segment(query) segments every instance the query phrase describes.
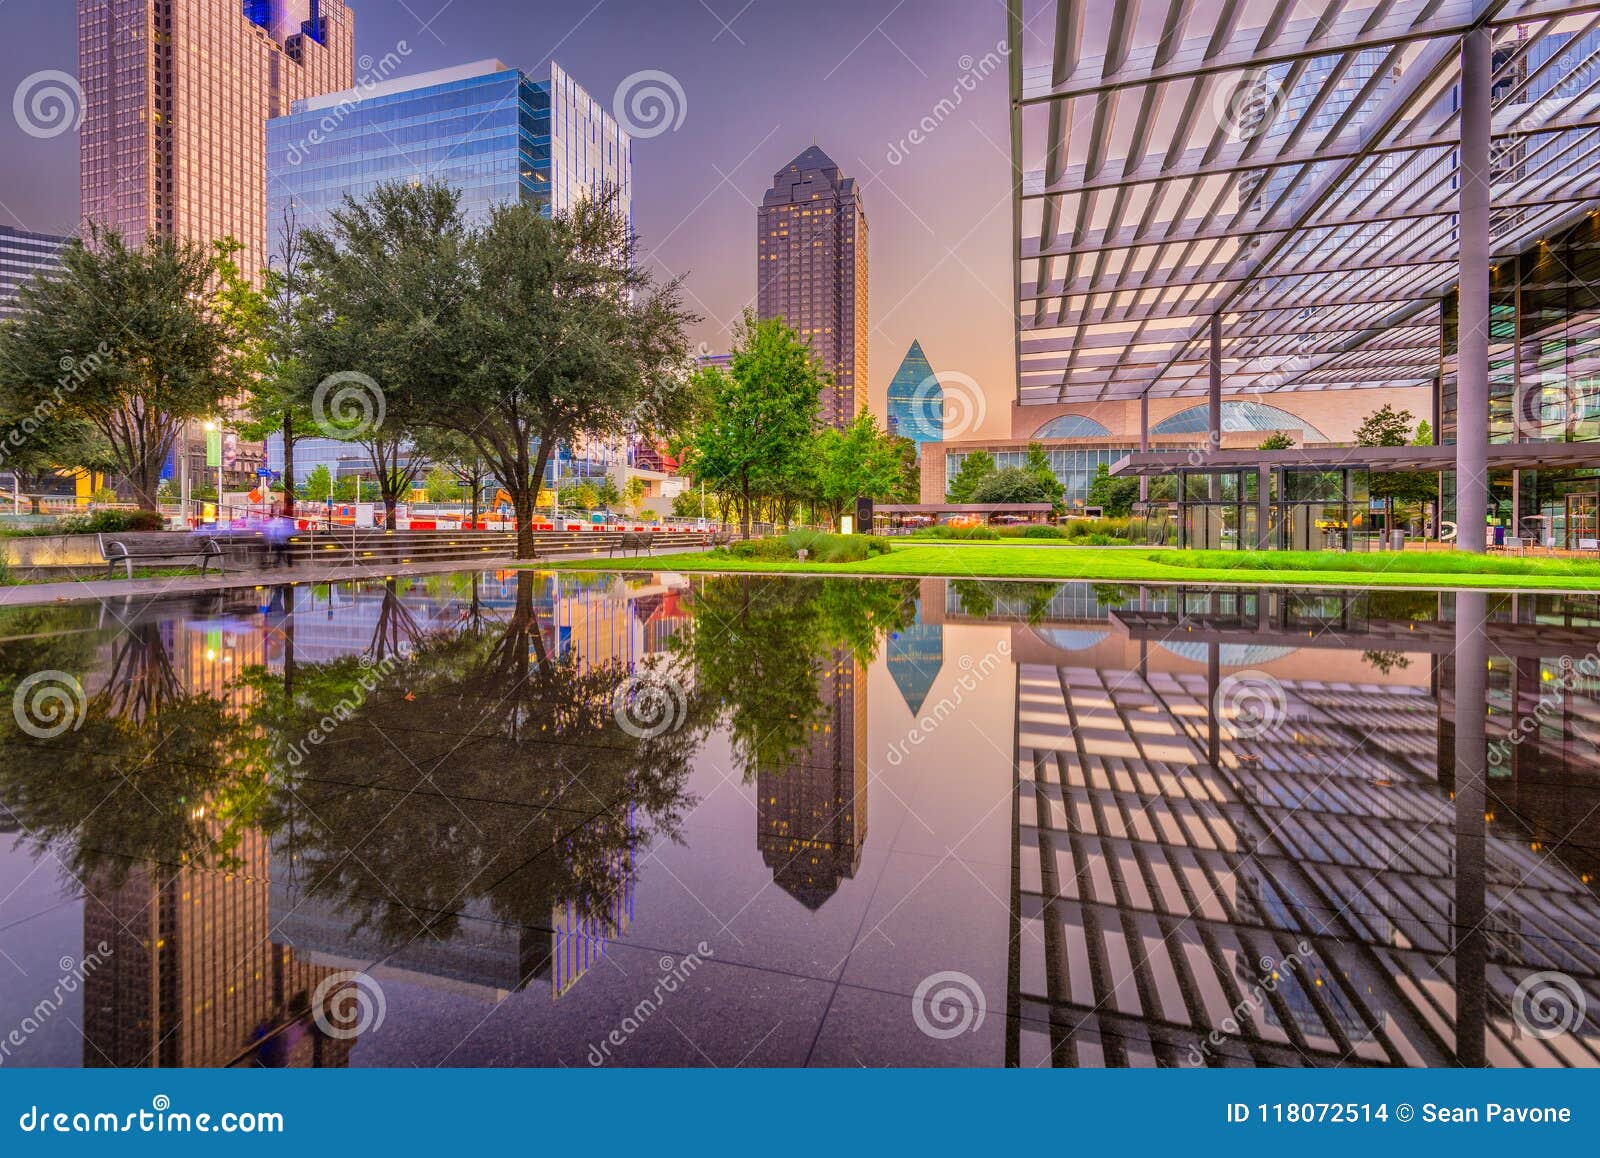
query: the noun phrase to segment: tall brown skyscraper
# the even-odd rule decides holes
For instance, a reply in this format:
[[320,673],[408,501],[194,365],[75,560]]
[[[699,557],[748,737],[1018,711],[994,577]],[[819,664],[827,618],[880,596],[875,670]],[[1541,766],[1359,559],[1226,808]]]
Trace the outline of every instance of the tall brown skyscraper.
[[354,16],[342,0],[79,0],[79,77],[85,97],[80,149],[82,214],[139,241],[152,230],[205,244],[231,235],[243,245],[239,266],[249,278],[257,278],[268,254],[266,212],[266,121],[288,113],[293,100],[349,89],[354,85]]
[[777,173],[758,210],[758,313],[761,318],[780,317],[810,343],[813,351],[835,380],[832,388],[823,394],[821,411],[825,424],[846,427],[868,404],[868,227],[857,187],[822,150],[813,144]]

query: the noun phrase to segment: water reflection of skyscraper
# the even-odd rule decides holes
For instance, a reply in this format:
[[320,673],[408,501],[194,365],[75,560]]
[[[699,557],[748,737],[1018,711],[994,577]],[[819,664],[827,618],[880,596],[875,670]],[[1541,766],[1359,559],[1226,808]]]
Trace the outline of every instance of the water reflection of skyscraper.
[[824,719],[814,724],[808,743],[782,766],[757,768],[757,843],[775,883],[811,910],[819,910],[858,869],[867,833],[868,805],[866,750],[867,697],[863,666],[848,647],[835,647],[824,655],[818,680],[820,697],[825,709]]
[[[84,881],[84,960],[104,943],[111,950],[84,980],[83,1061],[88,1066],[346,1065],[352,1042],[325,1037],[310,1023],[312,994],[333,970],[305,962],[273,938],[268,899],[268,841],[259,831],[240,833],[225,870],[202,857],[192,866],[109,858]],[[155,632],[128,631],[113,641],[113,668],[146,690],[130,696],[108,686],[108,699],[159,715],[164,704],[149,692],[151,671],[176,677],[164,695],[204,694],[222,700],[235,715],[242,715],[252,697],[235,679],[246,665],[260,661],[263,641],[259,632],[201,628],[180,619]],[[223,833],[215,818],[202,819],[216,839]],[[162,654],[121,655],[130,646]]]

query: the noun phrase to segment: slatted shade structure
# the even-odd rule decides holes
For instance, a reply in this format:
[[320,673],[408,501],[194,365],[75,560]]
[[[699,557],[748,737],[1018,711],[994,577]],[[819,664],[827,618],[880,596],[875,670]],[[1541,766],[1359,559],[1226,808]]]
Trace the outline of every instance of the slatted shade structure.
[[[1228,395],[1431,384],[1441,371],[1440,301],[1461,279],[1464,259],[1492,263],[1526,250],[1595,209],[1600,182],[1600,4],[1529,0],[1009,0],[1019,404],[1036,405],[1208,394],[1218,377]],[[1488,242],[1462,218],[1463,188],[1481,189],[1481,114],[1487,104]],[[1463,86],[1465,43],[1489,43],[1488,72]]]

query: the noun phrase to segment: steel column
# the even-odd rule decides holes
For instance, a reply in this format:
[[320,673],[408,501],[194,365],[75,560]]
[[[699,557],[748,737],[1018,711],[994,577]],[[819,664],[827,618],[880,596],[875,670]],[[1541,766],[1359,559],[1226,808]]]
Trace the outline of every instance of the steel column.
[[1484,553],[1489,484],[1487,461],[1489,441],[1489,378],[1490,116],[1491,112],[1492,30],[1481,26],[1462,37],[1460,225],[1456,492],[1457,550]]

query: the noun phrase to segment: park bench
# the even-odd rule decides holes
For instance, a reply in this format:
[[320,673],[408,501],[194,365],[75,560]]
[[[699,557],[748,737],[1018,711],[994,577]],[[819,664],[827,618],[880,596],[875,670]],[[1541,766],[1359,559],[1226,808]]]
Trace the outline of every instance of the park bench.
[[99,552],[108,565],[107,578],[111,576],[119,563],[125,565],[127,577],[132,579],[134,562],[147,563],[157,561],[186,561],[187,565],[199,565],[202,576],[206,574],[211,561],[216,560],[220,573],[225,573],[224,552],[216,539],[195,540],[184,535],[164,532],[145,533],[123,534],[110,540],[103,534],[97,535]]
[[718,531],[710,534],[706,540],[706,545],[713,547],[724,547],[731,544],[734,537],[732,531]]
[[620,550],[625,554],[630,550],[650,554],[653,548],[654,534],[649,532],[622,532],[613,539],[610,553],[613,557]]

